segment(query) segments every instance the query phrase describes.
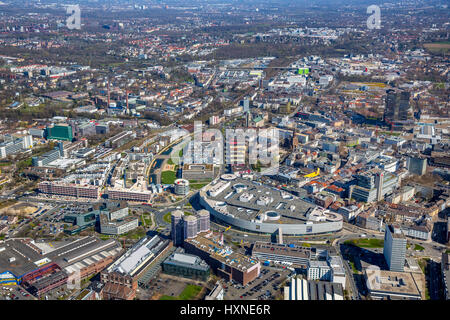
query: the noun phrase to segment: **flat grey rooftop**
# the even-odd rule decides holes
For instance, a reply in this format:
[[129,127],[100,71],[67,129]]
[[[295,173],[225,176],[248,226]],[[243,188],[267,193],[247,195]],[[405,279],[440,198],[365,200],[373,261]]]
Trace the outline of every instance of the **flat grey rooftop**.
[[[226,203],[228,207],[228,211],[236,217],[247,220],[255,219],[260,213],[264,213],[270,211],[276,211],[281,217],[277,222],[287,223],[305,223],[307,220],[306,215],[310,210],[314,209],[316,205],[305,201],[300,198],[296,197],[291,194],[281,190],[249,181],[241,178],[236,178],[225,190],[215,197],[208,196],[209,199]],[[244,202],[240,198],[243,194],[247,194],[251,196],[250,201]],[[257,201],[265,197],[270,199],[268,203],[258,204]],[[243,185],[245,189],[240,192],[236,192],[235,185]],[[267,220],[266,223],[278,223]]]
[[[9,239],[0,244],[0,248],[5,248],[0,253],[0,273],[8,271],[13,273],[17,277],[18,277],[37,269],[49,262],[56,263],[62,268],[81,260],[85,259],[104,250],[112,250],[113,248],[120,247],[120,243],[112,239],[105,241],[92,237],[86,237],[84,238],[72,239],[59,242],[47,242],[45,246],[54,248],[49,252],[40,252],[39,244],[30,243],[31,239]],[[10,262],[10,258],[16,259]]]

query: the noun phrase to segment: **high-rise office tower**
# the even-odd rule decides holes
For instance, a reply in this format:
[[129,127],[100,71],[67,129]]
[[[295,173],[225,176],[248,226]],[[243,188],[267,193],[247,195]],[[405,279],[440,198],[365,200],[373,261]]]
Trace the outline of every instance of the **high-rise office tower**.
[[375,175],[375,186],[377,190],[377,194],[376,201],[380,201],[383,200],[383,191],[384,173],[382,172],[377,172]]
[[198,213],[198,231],[201,232],[206,232],[210,231],[210,213],[206,210],[200,210]]
[[198,232],[198,224],[197,217],[190,215],[191,216],[186,216],[183,218],[184,224],[184,239],[190,239],[196,237]]
[[183,244],[184,238],[184,230],[183,219],[182,219],[184,215],[182,211],[178,210],[172,212],[171,217],[171,234],[174,246],[179,246]]
[[428,159],[417,156],[409,156],[407,159],[407,168],[410,173],[418,175],[422,175],[426,173],[427,165],[427,160]]
[[404,267],[406,255],[406,247],[407,241],[405,236],[398,227],[391,225],[387,225],[385,233],[383,254],[384,256],[390,271],[400,272],[404,272]]
[[398,121],[407,121],[410,117],[410,107],[409,102],[410,96],[410,92],[404,91],[396,91],[392,89],[388,89],[386,93],[387,93],[384,116],[385,121],[389,121],[393,122]]
[[365,172],[360,173],[355,175],[356,181],[356,185],[351,189],[351,193],[350,197],[356,199],[357,201],[368,202],[379,201],[383,200],[385,195],[391,193],[396,187],[398,183],[399,179],[397,176],[392,173],[385,171],[377,169],[372,169]]

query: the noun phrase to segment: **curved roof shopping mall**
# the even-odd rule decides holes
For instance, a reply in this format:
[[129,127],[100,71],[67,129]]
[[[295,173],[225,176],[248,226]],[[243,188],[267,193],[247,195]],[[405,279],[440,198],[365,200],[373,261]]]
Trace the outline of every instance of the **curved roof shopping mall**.
[[307,235],[334,232],[342,229],[343,219],[341,215],[327,210],[284,191],[264,185],[258,182],[244,179],[232,174],[224,174],[202,190],[199,194],[200,198],[200,204],[210,212],[213,217],[227,224],[243,230],[262,233],[271,233],[278,232],[289,235]]

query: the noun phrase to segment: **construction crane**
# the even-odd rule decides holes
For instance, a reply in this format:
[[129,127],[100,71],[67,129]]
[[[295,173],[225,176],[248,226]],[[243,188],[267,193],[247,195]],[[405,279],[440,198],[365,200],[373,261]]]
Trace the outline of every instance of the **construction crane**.
[[110,81],[108,76],[107,81],[107,100],[108,106],[107,106],[109,109],[110,105]]
[[394,123],[388,119],[385,119],[385,120],[390,126],[390,131],[392,134],[393,131]]

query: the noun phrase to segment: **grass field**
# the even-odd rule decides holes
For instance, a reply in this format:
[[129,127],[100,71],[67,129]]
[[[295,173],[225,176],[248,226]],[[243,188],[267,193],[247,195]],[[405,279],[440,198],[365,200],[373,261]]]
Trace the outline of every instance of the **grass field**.
[[356,274],[358,273],[358,269],[356,267],[354,262],[353,261],[349,261],[349,263],[352,269],[353,273],[357,273]]
[[168,223],[171,223],[171,212],[168,213],[163,216],[163,220]]
[[414,250],[419,251],[423,251],[425,248],[417,244],[415,244],[414,249]]
[[368,239],[362,238],[364,239],[359,239],[349,240],[345,241],[344,244],[358,247],[367,248],[383,248],[384,246],[384,240],[380,239]]
[[109,235],[105,235],[101,234],[103,235],[99,235],[99,238],[102,240],[107,240],[111,238],[111,236]]
[[176,297],[165,295],[161,296],[159,300],[192,300],[199,294],[202,289],[202,287],[200,286],[188,284],[182,292],[178,297]]
[[[421,258],[423,259],[418,259],[418,261],[417,261],[421,269],[425,276],[426,278],[429,271],[428,264],[429,258]],[[430,297],[428,285],[425,285],[425,300],[430,300]]]
[[424,44],[424,48],[433,53],[448,53],[450,49],[450,42],[438,42],[434,43],[428,43]]
[[161,183],[164,184],[173,184],[176,179],[176,172],[172,171],[163,171],[161,174]]
[[402,134],[399,132],[395,132],[383,131],[379,133],[383,135],[399,136]]
[[195,184],[190,184],[190,188],[194,190],[197,190],[202,188],[207,185],[209,184],[207,183],[197,183]]
[[141,220],[144,226],[148,226],[148,227],[152,225],[152,223],[150,215],[141,215]]
[[137,240],[143,238],[146,234],[145,229],[144,231],[142,227],[139,227],[122,235],[121,237],[125,237],[124,238]]
[[418,259],[418,261],[417,261],[423,273],[426,274],[426,269],[429,258],[420,258],[422,259]]

